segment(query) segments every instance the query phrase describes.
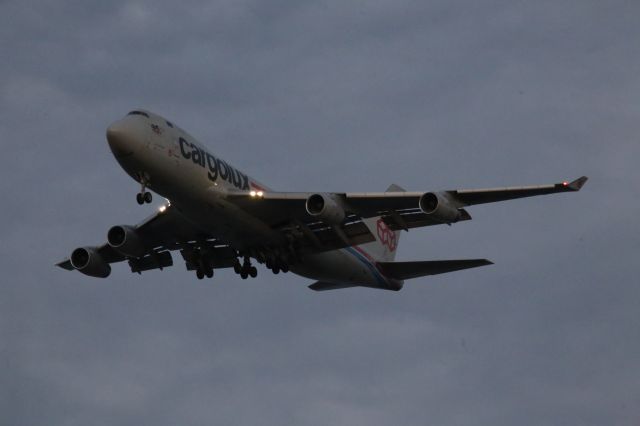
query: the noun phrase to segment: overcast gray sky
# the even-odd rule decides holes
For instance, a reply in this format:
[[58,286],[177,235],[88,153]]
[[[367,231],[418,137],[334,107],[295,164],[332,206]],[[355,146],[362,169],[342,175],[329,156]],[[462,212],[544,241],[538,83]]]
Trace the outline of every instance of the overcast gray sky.
[[[0,425],[388,425],[393,424],[484,425],[637,425],[640,420],[640,293],[638,282],[640,179],[636,164],[640,155],[640,4],[636,1],[256,1],[0,1],[0,159],[2,208],[0,212]],[[105,126],[138,106],[167,116],[241,169],[279,190],[380,191],[394,182],[414,191],[546,183],[588,175],[591,179],[582,192],[471,208],[473,222],[403,233],[399,253],[401,260],[487,257],[495,266],[410,281],[400,293],[356,289],[316,294],[305,287],[311,282],[291,274],[275,276],[262,268],[257,280],[242,281],[230,271],[219,271],[213,281],[199,281],[178,262],[170,270],[133,275],[121,264],[106,281],[57,269],[52,265],[78,246],[102,242],[110,225],[137,223],[157,206],[138,206],[133,199],[138,186],[118,167],[105,142]]]

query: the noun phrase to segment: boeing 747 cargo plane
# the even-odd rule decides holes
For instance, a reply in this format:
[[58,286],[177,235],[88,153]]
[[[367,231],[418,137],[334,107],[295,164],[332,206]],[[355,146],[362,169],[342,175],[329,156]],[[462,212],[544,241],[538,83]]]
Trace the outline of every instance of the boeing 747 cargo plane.
[[393,184],[384,192],[334,193],[323,192],[309,193],[275,191],[242,172],[209,150],[173,123],[149,111],[135,110],[108,127],[106,134],[111,151],[121,166],[141,187],[136,199],[139,205],[153,201],[149,189],[167,199],[158,211],[137,225],[117,225],[108,230],[106,243],[96,246],[83,246],[72,251],[70,257],[56,265],[68,270],[76,270],[89,276],[105,278],[111,274],[111,263],[127,261],[132,273],[160,269],[173,265],[172,251],[179,251],[189,271],[195,271],[198,278],[212,277],[217,268],[231,268],[244,279],[258,275],[253,262],[263,264],[275,274],[289,271],[316,281],[309,288],[318,291],[360,286],[397,291],[403,287],[404,280],[492,264],[487,259],[394,262],[401,230],[471,220],[467,206],[553,193],[579,191],[588,178],[548,185],[487,189],[408,192]]

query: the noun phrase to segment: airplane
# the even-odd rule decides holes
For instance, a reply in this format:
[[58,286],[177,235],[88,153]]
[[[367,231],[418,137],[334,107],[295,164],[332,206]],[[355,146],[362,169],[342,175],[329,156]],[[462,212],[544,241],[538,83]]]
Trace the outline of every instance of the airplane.
[[138,109],[132,111],[109,126],[106,132],[107,142],[118,163],[141,187],[135,198],[140,205],[153,202],[150,190],[166,198],[157,211],[137,225],[115,225],[108,230],[106,243],[96,246],[84,246],[74,249],[69,257],[55,265],[68,270],[76,270],[88,276],[106,278],[111,274],[111,264],[126,261],[134,274],[173,266],[172,251],[179,251],[189,271],[195,271],[197,278],[213,277],[215,269],[231,268],[244,279],[258,276],[253,261],[263,264],[275,274],[288,271],[316,281],[309,288],[316,291],[361,287],[399,291],[405,280],[493,264],[487,259],[412,261],[395,262],[395,258],[401,231],[421,227],[456,223],[472,219],[466,208],[473,205],[554,193],[579,191],[587,180],[586,176],[556,184],[485,189],[409,192],[394,184],[384,192],[333,193],[329,192],[284,192],[276,191],[239,170],[207,149],[193,137],[172,122],[150,111]]

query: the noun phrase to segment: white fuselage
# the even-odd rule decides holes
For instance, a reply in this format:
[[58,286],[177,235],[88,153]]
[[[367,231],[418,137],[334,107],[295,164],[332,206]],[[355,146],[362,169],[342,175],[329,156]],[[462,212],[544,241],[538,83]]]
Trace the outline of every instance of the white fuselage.
[[[209,151],[188,133],[159,116],[146,112],[130,115],[110,126],[107,132],[110,146],[115,157],[124,170],[137,181],[146,180],[146,186],[171,201],[171,205],[179,210],[184,217],[197,227],[241,251],[259,245],[264,241],[277,241],[283,237],[265,223],[235,204],[227,195],[234,191],[268,191],[267,187],[239,170]],[[341,283],[351,283],[375,287],[389,288],[398,284],[383,276],[375,264],[375,260],[363,249],[365,245],[313,254],[305,255],[302,261],[292,266],[291,270],[299,275],[322,281]]]

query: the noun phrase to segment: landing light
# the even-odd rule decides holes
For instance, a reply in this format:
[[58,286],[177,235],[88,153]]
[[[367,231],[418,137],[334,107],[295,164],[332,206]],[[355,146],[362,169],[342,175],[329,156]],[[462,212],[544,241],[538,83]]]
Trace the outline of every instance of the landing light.
[[166,199],[165,198],[166,203],[165,204],[160,206],[158,209],[160,213],[164,213],[169,206],[171,206],[171,204],[170,200]]

